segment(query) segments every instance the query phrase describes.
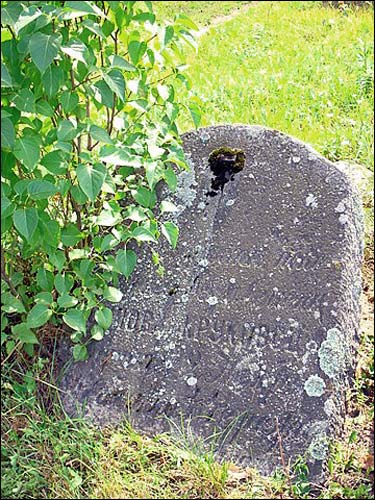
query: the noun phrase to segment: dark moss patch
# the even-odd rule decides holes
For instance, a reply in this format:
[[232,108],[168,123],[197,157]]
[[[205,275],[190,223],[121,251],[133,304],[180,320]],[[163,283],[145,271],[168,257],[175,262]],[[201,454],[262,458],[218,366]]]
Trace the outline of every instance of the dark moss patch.
[[223,191],[225,184],[234,179],[235,174],[239,172],[244,168],[246,155],[243,150],[226,147],[221,147],[211,152],[208,159],[209,166],[214,175],[214,176],[211,182],[211,190],[205,194],[208,196],[216,196],[220,190]]

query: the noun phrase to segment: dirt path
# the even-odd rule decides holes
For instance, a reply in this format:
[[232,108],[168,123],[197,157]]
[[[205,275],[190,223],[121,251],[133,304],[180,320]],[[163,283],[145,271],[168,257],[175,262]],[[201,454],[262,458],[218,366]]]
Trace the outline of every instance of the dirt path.
[[242,14],[246,13],[254,2],[245,5],[241,7],[238,7],[229,14],[224,16],[217,16],[211,20],[209,26],[205,26],[199,29],[199,30],[196,34],[197,39],[206,33],[212,28],[225,23]]

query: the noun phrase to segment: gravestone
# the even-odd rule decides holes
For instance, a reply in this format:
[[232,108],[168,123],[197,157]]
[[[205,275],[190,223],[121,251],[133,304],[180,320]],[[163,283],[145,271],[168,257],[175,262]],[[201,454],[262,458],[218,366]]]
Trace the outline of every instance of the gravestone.
[[256,126],[214,126],[185,134],[182,140],[191,171],[181,171],[175,194],[161,193],[177,205],[178,211],[168,216],[180,226],[179,243],[175,251],[162,242],[159,250],[166,270],[163,277],[158,276],[147,249],[138,249],[139,263],[131,279],[122,283],[123,301],[114,308],[114,323],[103,341],[90,345],[90,359],[73,365],[62,380],[63,398],[67,410],[72,414],[84,403],[84,414],[98,425],[115,424],[125,417],[138,429],[151,434],[178,428],[192,439],[205,439],[218,455],[241,465],[254,465],[267,475],[284,460],[293,462],[300,455],[306,459],[313,478],[320,479],[330,440],[340,427],[344,413],[345,393],[351,378],[358,325],[361,285],[360,268],[362,255],[361,214],[360,202],[345,174],[306,145],[277,131]]

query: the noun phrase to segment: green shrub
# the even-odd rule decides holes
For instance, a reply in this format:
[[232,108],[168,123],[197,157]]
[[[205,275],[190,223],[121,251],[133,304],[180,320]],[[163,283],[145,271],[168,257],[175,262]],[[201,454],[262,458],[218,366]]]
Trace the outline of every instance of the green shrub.
[[[31,356],[38,341],[37,330],[48,323],[64,323],[72,329],[75,359],[85,359],[87,355],[86,343],[92,339],[100,340],[111,324],[112,314],[107,302],[119,302],[123,296],[118,287],[119,275],[129,278],[136,265],[136,252],[128,247],[130,241],[150,245],[155,263],[159,261],[155,247],[160,235],[164,235],[172,246],[177,246],[178,228],[171,222],[162,223],[157,219],[159,214],[174,207],[159,204],[155,192],[158,182],[165,182],[172,191],[176,186],[175,166],[186,167],[176,122],[181,109],[189,108],[195,124],[199,122],[199,109],[193,100],[189,106],[180,104],[177,97],[181,86],[190,90],[190,83],[183,73],[185,43],[195,46],[192,31],[197,27],[184,15],[178,15],[173,23],[158,25],[150,2],[118,1],[105,2],[73,1],[2,2],[2,50],[1,73],[2,97],[1,125],[2,145],[1,221],[2,233],[1,266],[3,283],[2,304],[2,342],[8,355],[21,345]],[[95,319],[93,327],[87,331],[89,316]]]

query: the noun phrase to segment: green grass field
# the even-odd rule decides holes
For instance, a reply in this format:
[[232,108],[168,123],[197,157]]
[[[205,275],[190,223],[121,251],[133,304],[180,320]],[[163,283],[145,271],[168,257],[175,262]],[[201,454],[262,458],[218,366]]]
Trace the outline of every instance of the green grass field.
[[[26,378],[19,376],[25,364],[21,357],[5,364],[2,381],[2,498],[291,498],[372,498],[373,452],[369,451],[373,413],[373,370],[371,318],[373,313],[373,287],[371,263],[373,198],[367,192],[364,201],[368,216],[366,261],[364,269],[365,287],[362,335],[356,384],[348,403],[350,411],[342,436],[332,447],[327,483],[319,487],[305,483],[303,463],[291,471],[293,483],[282,471],[263,479],[255,470],[238,468],[233,465],[216,463],[211,455],[192,451],[182,442],[173,442],[167,435],[151,439],[140,435],[127,426],[99,431],[78,420],[72,421],[64,415],[56,397],[50,361],[42,361],[30,368]],[[373,9],[334,9],[320,6],[321,2],[185,2],[153,2],[156,14],[167,20],[179,12],[186,13],[201,27],[209,30],[200,34],[198,53],[191,52],[189,73],[195,93],[203,107],[202,125],[221,123],[250,123],[273,127],[307,142],[331,160],[353,160],[373,172]],[[188,116],[180,121],[182,132],[193,126]],[[233,19],[221,19],[232,12]]]
[[259,2],[250,6],[246,13],[214,28],[201,37],[197,56],[192,55],[190,73],[196,94],[201,98],[204,108],[203,125],[218,123],[240,123],[265,125],[293,135],[311,144],[320,152],[332,160],[348,159],[360,162],[373,169],[372,138],[373,117],[372,94],[373,54],[371,12],[343,14],[338,10],[315,6],[316,2]]

